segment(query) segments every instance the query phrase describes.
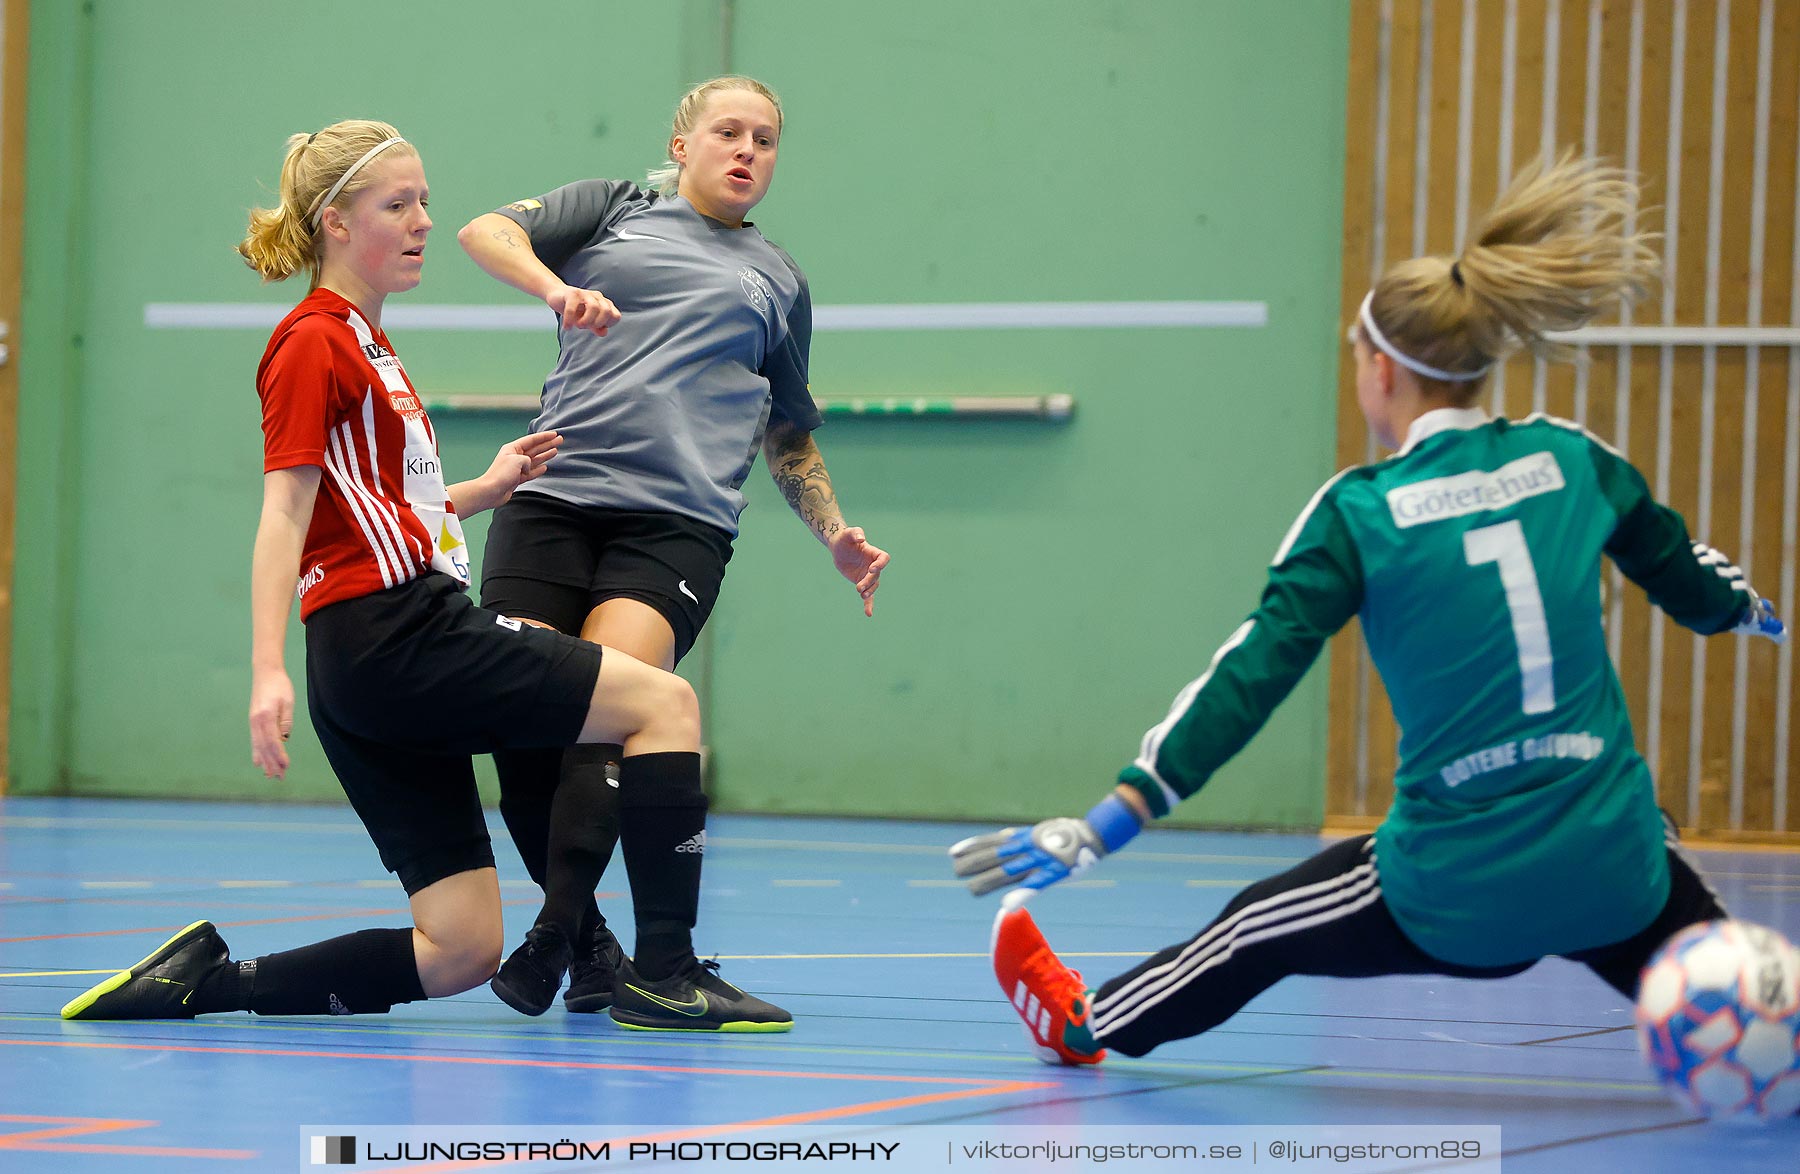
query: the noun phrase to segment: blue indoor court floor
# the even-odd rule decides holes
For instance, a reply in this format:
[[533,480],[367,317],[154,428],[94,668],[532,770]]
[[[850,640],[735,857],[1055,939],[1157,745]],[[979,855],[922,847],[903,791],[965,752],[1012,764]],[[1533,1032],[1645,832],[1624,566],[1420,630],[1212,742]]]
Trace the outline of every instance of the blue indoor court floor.
[[[485,988],[371,1017],[274,1019],[229,1013],[186,1022],[63,1023],[59,1006],[199,917],[213,919],[242,958],[369,926],[405,924],[405,901],[348,809],[14,797],[0,800],[0,1171],[305,1170],[303,1125],[344,1134],[406,1124],[554,1127],[551,1139],[732,1138],[889,1139],[914,1126],[1181,1127],[1203,1142],[1206,1128],[1339,1125],[1500,1126],[1505,1171],[1755,1172],[1800,1169],[1800,1121],[1767,1128],[1708,1125],[1666,1099],[1638,1056],[1628,1005],[1582,969],[1553,960],[1511,980],[1289,980],[1212,1034],[1086,1071],[1037,1064],[993,980],[985,951],[995,901],[971,899],[949,876],[944,847],[973,826],[721,815],[711,825],[699,947],[722,958],[725,978],[792,1009],[798,1025],[789,1035],[716,1037],[625,1032],[603,1015],[518,1016]],[[1317,838],[1155,830],[1081,881],[1041,895],[1033,909],[1053,944],[1093,979],[1194,931],[1239,887],[1317,850]],[[1698,859],[1736,914],[1800,937],[1800,854],[1702,851]],[[511,948],[538,904],[509,846],[499,850]],[[602,905],[624,931],[630,921],[617,861]],[[486,1169],[452,1162],[407,1169]]]

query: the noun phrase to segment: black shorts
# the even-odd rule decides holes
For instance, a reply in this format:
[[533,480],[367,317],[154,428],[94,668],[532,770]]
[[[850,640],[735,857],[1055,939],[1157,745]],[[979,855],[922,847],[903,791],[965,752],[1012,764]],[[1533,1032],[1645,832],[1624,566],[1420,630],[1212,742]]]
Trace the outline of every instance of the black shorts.
[[476,607],[451,577],[433,572],[408,584],[320,608],[305,623],[307,692],[312,722],[340,783],[377,847],[384,865],[398,875],[409,894],[452,874],[494,864],[469,756],[498,749],[565,746],[575,744],[588,714],[602,659],[599,646],[524,624]]
[[675,513],[632,511],[579,506],[537,493],[519,493],[495,511],[483,553],[482,605],[503,614],[548,623],[563,633],[577,634],[592,609],[610,598],[630,598],[650,606],[666,619],[674,635],[676,663],[690,651],[716,602],[732,551],[732,536],[715,527]]

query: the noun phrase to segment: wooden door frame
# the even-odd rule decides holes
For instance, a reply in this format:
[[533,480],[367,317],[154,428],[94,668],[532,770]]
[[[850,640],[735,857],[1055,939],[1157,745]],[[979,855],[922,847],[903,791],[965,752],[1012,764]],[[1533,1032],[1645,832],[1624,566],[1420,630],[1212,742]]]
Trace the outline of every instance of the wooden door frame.
[[0,341],[7,349],[7,361],[0,365],[0,797],[6,793],[9,779],[13,609],[18,451],[20,315],[21,301],[27,80],[29,21],[29,0],[0,0],[0,34],[5,42],[0,62],[0,322],[7,323],[7,336]]

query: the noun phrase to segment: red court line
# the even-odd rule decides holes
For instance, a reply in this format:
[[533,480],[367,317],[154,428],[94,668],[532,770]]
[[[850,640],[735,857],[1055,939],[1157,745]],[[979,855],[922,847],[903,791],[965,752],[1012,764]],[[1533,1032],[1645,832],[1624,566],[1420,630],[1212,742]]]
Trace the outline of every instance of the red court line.
[[254,1159],[262,1156],[259,1150],[221,1150],[175,1147],[109,1145],[97,1143],[62,1143],[48,1142],[43,1144],[12,1146],[0,1143],[0,1152],[15,1149],[21,1152],[53,1152],[99,1154],[140,1157],[171,1157],[240,1160]]
[[[603,1143],[626,1148],[632,1143],[666,1143],[719,1135],[809,1124],[917,1106],[971,1098],[1061,1087],[1054,1082],[992,1081],[985,1087],[857,1103],[826,1109],[648,1134],[609,1139],[596,1139],[585,1144],[597,1146]],[[515,1163],[515,1158],[496,1161],[451,1162],[401,1167],[383,1167],[392,1174],[443,1174]],[[867,1079],[905,1079],[949,1082],[953,1078],[919,1078],[875,1077]],[[968,1078],[955,1078],[960,1082],[970,1082]]]
[[0,1135],[0,1151],[13,1150],[24,1152],[62,1152],[141,1156],[234,1159],[247,1159],[260,1156],[258,1151],[205,1149],[199,1148],[119,1145],[96,1143],[56,1142],[52,1138],[152,1127],[162,1123],[157,1121],[43,1116],[0,1115],[0,1122],[58,1125],[63,1127]]
[[[178,1052],[202,1054],[251,1055],[507,1067],[554,1068],[608,1071],[739,1076],[781,1079],[973,1086],[947,1091],[856,1103],[824,1109],[612,1139],[610,1143],[623,1146],[635,1142],[673,1142],[723,1134],[801,1125],[950,1101],[1061,1087],[1051,1081],[998,1081],[982,1078],[795,1071],[492,1057],[450,1056],[193,1046],[93,1041],[0,1039],[0,1045]],[[504,1164],[511,1162],[471,1162],[406,1167],[407,1174],[440,1174]],[[83,1152],[165,1153],[119,1146],[117,1150],[95,1149]],[[193,1157],[236,1156],[236,1151],[194,1151]],[[10,1148],[0,1137],[0,1150]]]
[[[36,1040],[0,1038],[0,1045],[148,1051],[205,1054],[343,1059],[373,1061],[654,1073],[741,1076],[804,1080],[825,1080],[989,1086],[995,1082],[985,1078],[867,1074],[595,1062],[591,1061],[421,1054],[407,1054],[268,1048],[249,1048],[76,1040]],[[1054,1083],[1036,1083],[1028,1087],[1055,1087]]]

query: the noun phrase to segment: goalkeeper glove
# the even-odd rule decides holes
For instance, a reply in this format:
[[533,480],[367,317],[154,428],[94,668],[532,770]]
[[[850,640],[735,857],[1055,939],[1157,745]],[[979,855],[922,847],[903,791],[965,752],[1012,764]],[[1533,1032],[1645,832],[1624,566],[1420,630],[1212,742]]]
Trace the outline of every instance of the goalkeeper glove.
[[1081,818],[1060,817],[1043,821],[1028,829],[1011,828],[968,838],[952,846],[949,852],[956,876],[964,878],[972,894],[980,896],[1014,884],[1035,890],[1082,873],[1107,854],[1129,842],[1143,827],[1137,814],[1115,791]]

